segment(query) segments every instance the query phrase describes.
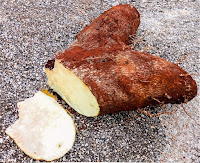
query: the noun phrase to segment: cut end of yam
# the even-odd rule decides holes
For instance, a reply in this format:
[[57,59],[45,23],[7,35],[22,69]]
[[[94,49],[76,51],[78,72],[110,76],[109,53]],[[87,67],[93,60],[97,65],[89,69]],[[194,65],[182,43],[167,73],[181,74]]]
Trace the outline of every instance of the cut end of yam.
[[6,129],[6,134],[10,136],[14,140],[21,150],[34,159],[40,160],[51,161],[59,158],[63,156],[71,149],[73,145],[75,140],[75,136],[76,132],[75,125],[71,117],[66,111],[66,110],[57,103],[57,101],[41,92],[37,92],[33,97],[29,98],[22,102],[19,102],[17,105],[19,109],[19,119],[12,125]]
[[94,117],[99,115],[100,109],[96,98],[92,93],[86,84],[78,77],[72,72],[66,68],[57,60],[56,59],[54,65],[53,69],[45,68],[45,71],[48,78],[48,80],[47,84],[56,92],[61,96],[63,100],[64,100],[74,109],[79,113],[85,116],[90,117]]

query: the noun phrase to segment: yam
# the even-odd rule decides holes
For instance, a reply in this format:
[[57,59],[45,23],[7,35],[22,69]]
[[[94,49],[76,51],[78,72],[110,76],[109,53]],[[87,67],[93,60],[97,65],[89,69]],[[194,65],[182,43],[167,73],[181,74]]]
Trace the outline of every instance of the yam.
[[150,105],[156,105],[160,103],[180,103],[189,101],[197,95],[197,87],[196,83],[189,74],[175,64],[169,62],[164,59],[150,55],[150,54],[132,51],[129,45],[131,40],[129,36],[133,36],[136,32],[140,22],[140,15],[136,9],[129,5],[118,5],[105,12],[97,18],[77,35],[77,40],[64,52],[60,52],[55,59],[48,61],[45,67],[45,71],[48,78],[48,85],[56,92],[74,109],[81,114],[91,117],[103,114],[119,112],[120,111],[131,110]]
[[45,71],[48,78],[48,85],[55,91],[73,108],[79,113],[90,117],[104,114],[136,109],[140,107],[144,107],[150,105],[156,105],[160,103],[180,103],[188,101],[195,97],[197,93],[197,87],[196,83],[189,74],[175,64],[169,62],[164,59],[145,53],[133,51],[129,48],[123,49],[119,46],[116,46],[110,49],[106,48],[99,48],[88,50],[86,50],[80,47],[73,48],[73,50],[67,50],[63,53],[59,53],[54,60],[49,61],[46,65]]
[[136,8],[130,5],[126,4],[122,5],[118,5],[113,7],[107,11],[106,11],[92,22],[92,23],[87,26],[81,31],[79,33],[76,38],[77,38],[77,41],[71,46],[78,46],[88,50],[89,49],[91,49],[99,47],[103,47],[107,48],[111,47],[115,45],[120,45],[122,46],[131,44],[131,39],[134,38],[134,34],[135,36],[137,30],[140,23],[140,15]]
[[74,123],[71,117],[53,98],[48,96],[41,92],[37,92],[33,97],[29,98],[24,101],[18,103],[17,105],[19,109],[19,119],[12,125],[6,129],[6,133],[13,139],[20,148],[24,152],[31,157],[38,160],[44,160],[49,161],[60,158],[68,152],[72,147],[74,143],[75,139],[75,134],[76,132]]

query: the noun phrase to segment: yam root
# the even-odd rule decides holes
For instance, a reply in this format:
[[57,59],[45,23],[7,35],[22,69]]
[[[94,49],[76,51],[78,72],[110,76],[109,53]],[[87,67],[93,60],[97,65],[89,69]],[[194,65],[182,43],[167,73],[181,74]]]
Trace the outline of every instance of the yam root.
[[46,64],[45,69],[48,79],[48,85],[56,92],[74,109],[81,114],[91,117],[103,114],[136,109],[140,107],[144,107],[149,105],[153,105],[171,103],[181,103],[190,100],[196,96],[197,92],[197,86],[195,82],[189,74],[175,64],[169,62],[164,59],[159,58],[146,53],[132,51],[128,45],[130,44],[130,35],[134,35],[136,32],[140,22],[140,15],[137,10],[129,5],[119,5],[110,9],[97,18],[89,25],[82,30],[77,36],[77,40],[72,44],[70,48],[58,54],[55,59],[51,60]]
[[118,45],[122,45],[122,46],[131,44],[131,40],[130,36],[133,38],[136,33],[137,30],[140,23],[140,15],[136,8],[130,5],[125,4],[127,5],[118,5],[106,11],[92,22],[92,23],[85,27],[77,36],[77,41],[71,46],[79,46],[85,49],[91,49],[99,47],[103,47],[108,48],[113,46],[117,44]]
[[196,96],[197,92],[197,85],[190,75],[180,75],[188,73],[176,65],[158,57],[145,53],[133,51],[129,48],[122,50],[120,46],[108,49],[103,48],[99,48],[88,50],[79,47],[73,48],[73,51],[67,50],[63,53],[59,53],[56,57],[56,59],[48,62],[45,69],[48,79],[48,85],[52,88],[73,108],[81,114],[88,116],[96,116],[98,115],[136,109],[140,107],[144,107],[150,105],[155,105],[161,103],[165,104],[168,103],[182,103],[190,100]]

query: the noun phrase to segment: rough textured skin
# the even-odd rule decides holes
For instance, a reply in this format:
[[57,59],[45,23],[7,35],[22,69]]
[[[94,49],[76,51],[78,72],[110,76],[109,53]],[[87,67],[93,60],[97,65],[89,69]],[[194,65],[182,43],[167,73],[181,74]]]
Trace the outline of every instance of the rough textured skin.
[[86,49],[90,49],[100,47],[105,47],[107,48],[112,46],[116,44],[125,45],[127,45],[131,43],[131,37],[133,38],[136,33],[137,30],[140,23],[140,15],[136,8],[130,5],[118,5],[114,7],[113,7],[107,11],[105,11],[102,15],[97,18],[90,24],[83,29],[77,36],[77,41],[71,46],[78,46],[82,47]]
[[[128,48],[122,50],[119,45],[114,48],[107,49],[103,48],[99,48],[90,50],[86,50],[79,47],[75,47],[67,50],[63,53],[59,53],[56,57],[64,66],[75,74],[86,84],[97,99],[100,109],[100,114],[112,113],[127,110],[131,110],[150,105],[155,105],[161,103],[179,103],[188,101],[195,97],[197,93],[197,87],[196,83],[189,74],[175,64],[169,62],[164,59],[144,53],[132,51]],[[45,68],[53,69],[54,61],[49,61]]]

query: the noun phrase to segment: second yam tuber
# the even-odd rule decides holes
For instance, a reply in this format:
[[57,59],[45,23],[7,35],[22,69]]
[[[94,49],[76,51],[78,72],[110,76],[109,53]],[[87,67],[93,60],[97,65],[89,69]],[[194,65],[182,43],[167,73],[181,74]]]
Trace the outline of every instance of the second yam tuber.
[[131,44],[131,40],[135,35],[140,23],[140,15],[136,8],[130,5],[125,4],[127,5],[118,5],[113,7],[107,11],[106,11],[92,22],[92,23],[87,26],[81,31],[79,33],[76,37],[77,40],[71,45],[71,47],[76,46],[78,46],[88,50],[89,49],[97,48],[98,47],[102,47],[109,48],[115,45],[120,45],[122,46]]

